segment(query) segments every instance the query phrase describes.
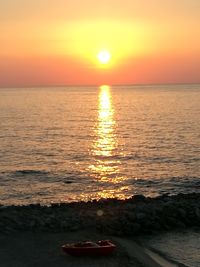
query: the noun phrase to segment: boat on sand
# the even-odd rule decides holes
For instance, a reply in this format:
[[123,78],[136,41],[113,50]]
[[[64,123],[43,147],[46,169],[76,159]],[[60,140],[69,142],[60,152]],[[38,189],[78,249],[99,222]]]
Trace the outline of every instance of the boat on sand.
[[99,240],[101,241],[93,242],[89,241],[74,243],[69,243],[62,246],[62,250],[66,253],[75,256],[103,256],[108,255],[112,253],[116,247],[117,246],[110,241],[108,240]]

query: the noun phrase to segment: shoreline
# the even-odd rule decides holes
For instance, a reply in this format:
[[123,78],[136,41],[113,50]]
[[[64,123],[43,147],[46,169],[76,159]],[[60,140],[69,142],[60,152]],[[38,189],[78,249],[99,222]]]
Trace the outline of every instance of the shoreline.
[[192,193],[190,194],[180,194],[171,196],[165,195],[154,198],[146,197],[142,195],[136,195],[129,199],[124,200],[112,199],[103,199],[99,201],[64,203],[53,204],[49,206],[42,206],[39,204],[33,204],[25,206],[0,206],[0,232],[8,234],[15,232],[27,231],[34,232],[51,232],[74,231],[86,229],[90,229],[99,233],[110,234],[118,236],[137,236],[143,234],[149,234],[177,229],[183,229],[191,227],[200,227],[200,193]]
[[[0,206],[0,241],[3,245],[0,254],[2,264],[9,267],[19,266],[21,267],[47,266],[51,267],[60,266],[76,267],[74,266],[115,267],[175,267],[182,266],[189,267],[178,262],[174,262],[161,253],[153,251],[142,240],[142,236],[146,236],[150,238],[154,235],[171,231],[185,229],[195,228],[200,229],[200,194],[194,193],[186,195],[182,194],[171,196],[164,195],[156,198],[148,198],[141,195],[138,195],[126,200],[108,199],[104,199],[97,201],[53,204],[50,206],[33,205],[21,206]],[[61,250],[61,245],[70,242],[74,242],[88,240],[101,240],[103,239],[112,239],[117,245],[117,249],[111,256],[99,258],[78,258],[66,255]]]

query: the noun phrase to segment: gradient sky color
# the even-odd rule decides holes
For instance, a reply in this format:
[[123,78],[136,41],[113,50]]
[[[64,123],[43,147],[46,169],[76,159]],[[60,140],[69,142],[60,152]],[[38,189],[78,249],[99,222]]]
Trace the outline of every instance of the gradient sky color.
[[[195,0],[115,0],[102,0],[98,2],[93,0],[75,0],[71,1],[61,0],[0,0],[0,86],[12,86],[63,85],[99,84],[178,83],[200,83],[200,0]],[[99,51],[105,49],[109,50],[112,56],[111,62],[104,68],[97,62],[97,55]]]

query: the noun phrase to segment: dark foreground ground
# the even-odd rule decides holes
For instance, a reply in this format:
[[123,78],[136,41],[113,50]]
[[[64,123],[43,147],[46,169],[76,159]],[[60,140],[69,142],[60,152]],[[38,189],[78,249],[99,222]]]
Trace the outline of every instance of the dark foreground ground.
[[[78,232],[68,233],[66,232],[62,233],[29,233],[25,232],[21,233],[16,233],[13,235],[0,235],[0,241],[1,245],[0,254],[0,266],[3,267],[46,267],[44,266],[53,267],[105,267],[179,267],[177,266],[188,267],[171,261],[148,249],[138,244],[138,242],[134,240],[109,236],[99,235],[98,233],[82,231],[76,231]],[[61,246],[67,242],[74,242],[82,240],[99,240],[107,238],[111,240],[117,246],[113,254],[106,256],[93,257],[89,256],[75,257],[62,253]]]
[[61,247],[64,243],[82,240],[88,240],[92,239],[95,240],[101,239],[100,236],[93,233],[81,232],[74,233],[53,233],[55,234],[47,233],[17,233],[12,236],[6,236],[0,235],[0,242],[3,246],[1,244],[0,255],[0,267],[46,267],[44,266],[52,267],[98,267],[119,267],[123,266],[126,267],[131,266],[136,267],[140,266],[137,263],[130,265],[130,259],[127,255],[125,251],[122,247],[118,248],[111,256],[103,257],[75,257],[67,255],[62,252]]
[[[137,239],[144,235],[160,233],[178,229],[200,228],[200,194],[195,193],[187,195],[180,194],[175,196],[163,196],[155,198],[146,198],[143,196],[135,196],[127,200],[123,200],[109,199],[84,203],[84,202],[64,204],[54,204],[50,206],[31,205],[27,206],[0,206],[0,266],[5,267],[12,267],[17,266],[21,267],[44,266],[55,267],[53,266],[66,267],[84,266],[121,267],[138,267],[142,266],[157,267],[163,266],[167,267],[184,266],[161,260],[159,264],[149,258],[145,248],[138,246]],[[64,254],[61,250],[61,245],[67,242],[81,241],[86,240],[98,240],[101,239],[111,239],[117,244],[117,248],[113,255],[108,257],[92,258],[88,257],[84,258],[76,258]]]
[[174,196],[163,196],[155,198],[146,198],[141,195],[135,196],[128,200],[106,199],[98,201],[61,204],[53,204],[50,206],[30,205],[26,206],[0,206],[0,232],[5,234],[11,234],[24,231],[35,232],[43,231],[44,232],[71,232],[81,230],[92,230],[95,232],[119,236],[134,236],[176,229],[200,226],[200,194],[194,193],[186,195],[182,194]]

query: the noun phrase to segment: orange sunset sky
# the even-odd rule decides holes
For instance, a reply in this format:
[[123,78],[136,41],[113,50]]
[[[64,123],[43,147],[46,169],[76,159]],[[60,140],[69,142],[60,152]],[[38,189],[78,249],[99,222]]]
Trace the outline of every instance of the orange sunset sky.
[[[200,0],[103,0],[99,1],[85,0],[0,0],[0,87],[9,86],[65,85],[98,84],[181,83],[200,83]],[[102,64],[96,56],[103,50],[110,52],[111,60],[106,64]]]

